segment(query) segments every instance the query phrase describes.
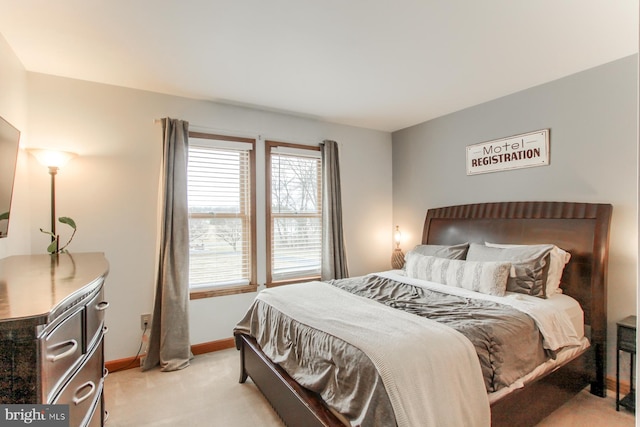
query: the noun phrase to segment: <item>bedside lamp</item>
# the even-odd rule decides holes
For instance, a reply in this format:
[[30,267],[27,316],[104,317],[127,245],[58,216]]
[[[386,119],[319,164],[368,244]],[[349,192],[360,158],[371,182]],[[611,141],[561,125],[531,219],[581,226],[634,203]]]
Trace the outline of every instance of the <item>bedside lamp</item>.
[[404,254],[399,246],[401,242],[401,238],[402,236],[398,226],[397,225],[394,234],[394,240],[396,244],[396,248],[394,250],[392,255],[391,264],[393,269],[399,269],[403,268],[405,261]]
[[61,151],[41,149],[28,149],[28,152],[32,154],[42,165],[48,167],[51,178],[51,222],[52,242],[57,239],[56,228],[55,201],[55,176],[60,168],[66,165],[68,161],[77,156],[75,153]]

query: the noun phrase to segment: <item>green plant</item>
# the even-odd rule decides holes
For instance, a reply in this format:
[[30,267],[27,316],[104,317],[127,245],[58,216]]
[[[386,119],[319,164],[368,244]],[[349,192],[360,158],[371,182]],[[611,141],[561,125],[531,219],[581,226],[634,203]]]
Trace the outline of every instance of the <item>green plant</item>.
[[41,228],[40,229],[41,232],[49,235],[53,238],[52,241],[47,248],[47,251],[51,254],[66,252],[66,248],[70,243],[75,235],[77,228],[75,221],[71,218],[67,217],[59,217],[58,220],[60,223],[69,225],[73,230],[73,231],[68,241],[61,247],[59,247],[59,236],[50,231],[47,231]]

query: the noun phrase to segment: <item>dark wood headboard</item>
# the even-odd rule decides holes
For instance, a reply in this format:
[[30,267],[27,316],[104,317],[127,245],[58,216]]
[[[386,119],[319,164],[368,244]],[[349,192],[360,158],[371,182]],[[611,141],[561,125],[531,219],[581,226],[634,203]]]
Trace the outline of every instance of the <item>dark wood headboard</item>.
[[571,258],[563,273],[561,287],[564,293],[576,299],[581,305],[585,314],[585,332],[590,339],[595,355],[596,378],[591,391],[601,396],[605,394],[607,315],[606,311],[607,289],[607,271],[609,240],[609,231],[612,212],[612,205],[566,202],[500,202],[462,205],[429,209],[426,215],[422,239],[422,244],[437,244],[480,243],[489,242],[496,243],[529,244],[551,243],[571,253]]

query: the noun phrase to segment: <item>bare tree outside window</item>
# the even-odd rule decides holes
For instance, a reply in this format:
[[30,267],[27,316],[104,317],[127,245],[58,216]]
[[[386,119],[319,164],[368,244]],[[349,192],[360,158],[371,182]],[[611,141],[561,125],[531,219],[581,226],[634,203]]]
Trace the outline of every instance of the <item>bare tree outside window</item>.
[[317,157],[300,156],[285,154],[272,154],[271,161],[272,273],[274,280],[319,275],[321,256],[321,160]]

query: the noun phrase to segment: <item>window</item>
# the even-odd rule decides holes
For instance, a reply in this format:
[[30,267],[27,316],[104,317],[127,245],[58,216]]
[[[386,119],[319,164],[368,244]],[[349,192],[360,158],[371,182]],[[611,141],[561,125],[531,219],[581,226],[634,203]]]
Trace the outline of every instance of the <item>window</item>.
[[322,222],[321,213],[321,160],[319,147],[266,141],[267,151],[267,243],[267,286],[319,278],[321,269]]
[[188,170],[188,198],[190,249],[189,281],[191,299],[242,292],[256,291],[255,233],[255,140],[190,132]]

